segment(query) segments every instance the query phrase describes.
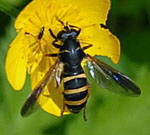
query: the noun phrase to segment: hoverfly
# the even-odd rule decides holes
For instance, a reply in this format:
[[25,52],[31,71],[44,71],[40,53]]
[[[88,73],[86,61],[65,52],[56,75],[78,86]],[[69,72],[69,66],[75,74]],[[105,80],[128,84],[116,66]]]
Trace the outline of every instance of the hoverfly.
[[[47,73],[40,85],[34,89],[27,99],[23,107],[22,106],[21,115],[23,116],[27,114],[30,109],[32,110],[32,108],[39,96],[42,92],[47,83],[54,79],[57,83],[59,86],[62,82],[63,83],[64,89],[63,94],[62,92],[64,99],[64,107],[67,107],[69,111],[73,113],[77,113],[79,112],[86,107],[86,105],[89,95],[89,88],[90,86],[88,81],[86,77],[87,74],[91,76],[97,83],[99,85],[102,87],[117,93],[129,96],[137,96],[141,94],[141,91],[139,87],[129,78],[120,72],[112,68],[95,57],[90,56],[90,55],[85,53],[84,50],[89,49],[92,45],[90,44],[84,47],[81,47],[80,42],[77,38],[81,32],[81,28],[74,26],[66,24],[66,26],[60,19],[59,21],[64,27],[63,31],[62,29],[56,36],[53,32],[52,29],[48,29],[50,34],[54,39],[55,40],[51,43],[55,48],[59,49],[59,53],[55,53],[45,55],[51,57],[57,57],[58,59],[56,62]],[[87,61],[85,65],[86,70],[84,72],[84,68],[81,65],[81,63],[85,58]],[[38,37],[40,37],[41,39],[44,29],[42,27],[42,31]],[[61,41],[62,44],[57,44],[57,41]],[[59,75],[58,73],[59,70]],[[62,114],[63,116],[63,111]]]

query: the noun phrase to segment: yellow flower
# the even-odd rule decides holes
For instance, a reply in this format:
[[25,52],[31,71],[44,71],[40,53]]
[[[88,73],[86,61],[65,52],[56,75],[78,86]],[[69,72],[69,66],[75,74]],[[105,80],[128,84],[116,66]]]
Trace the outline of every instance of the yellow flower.
[[[45,54],[56,53],[59,51],[52,46],[53,39],[50,34],[48,30],[50,28],[56,34],[63,29],[62,25],[57,18],[58,18],[64,22],[81,28],[81,32],[78,38],[82,46],[84,46],[84,43],[92,44],[93,46],[85,51],[87,53],[93,56],[96,55],[100,55],[109,57],[114,63],[118,62],[120,54],[120,44],[118,40],[109,30],[102,27],[99,25],[101,24],[105,25],[106,23],[108,12],[110,8],[110,1],[108,0],[59,0],[34,0],[27,5],[19,15],[16,20],[15,25],[18,35],[11,44],[7,54],[6,63],[6,71],[8,80],[12,86],[16,90],[21,90],[25,82],[27,72],[31,78],[32,90],[38,85],[45,75],[46,73],[56,61],[56,58],[46,57]],[[38,102],[43,109],[48,112],[57,116],[61,116],[61,111],[63,107],[63,95],[59,93],[63,88],[63,86],[60,87],[60,90],[56,91],[54,90],[53,85],[49,84],[44,88],[44,93],[39,96]],[[42,38],[40,34],[43,31],[44,30]],[[66,110],[64,114],[70,113]],[[48,94],[50,96],[44,96]]]

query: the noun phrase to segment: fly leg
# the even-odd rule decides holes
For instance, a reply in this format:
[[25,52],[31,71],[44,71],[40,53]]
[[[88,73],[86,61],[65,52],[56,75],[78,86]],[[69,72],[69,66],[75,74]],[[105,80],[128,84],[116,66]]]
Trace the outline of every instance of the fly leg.
[[55,37],[55,35],[51,29],[49,29],[49,32],[51,36],[55,39],[52,43],[52,45],[56,48],[60,48],[62,46],[56,43],[58,40],[56,35]]
[[70,25],[68,26],[71,28],[77,28],[78,29],[77,34],[77,36],[80,34],[81,30],[82,29],[76,26]]
[[[64,114],[63,114],[65,111],[65,100],[63,95],[63,104],[61,112],[61,116],[62,118]],[[62,93],[63,93],[63,92],[62,91]]]
[[36,41],[37,42],[33,43],[34,44],[39,43],[40,48],[43,52],[42,46],[40,41],[42,38],[44,34],[45,27],[43,26],[40,30],[39,34],[36,36],[31,33],[27,32],[24,33],[27,35],[29,35],[33,37]]
[[86,112],[86,105],[83,109],[83,117],[84,121],[87,121]]
[[85,50],[93,46],[94,45],[90,44],[88,45],[83,47],[82,49]]
[[51,54],[45,54],[45,56],[52,57],[58,57],[59,55],[59,53],[53,53]]

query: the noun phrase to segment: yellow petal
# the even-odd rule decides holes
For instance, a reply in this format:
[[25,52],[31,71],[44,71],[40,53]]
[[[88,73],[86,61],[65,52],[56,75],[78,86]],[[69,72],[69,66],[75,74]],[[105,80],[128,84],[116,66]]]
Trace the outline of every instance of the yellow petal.
[[86,14],[86,18],[82,18],[85,19],[87,22],[87,20],[91,22],[99,24],[101,23],[105,24],[105,22],[107,19],[108,12],[110,8],[110,0],[71,0],[70,3],[71,3],[75,6],[84,14]]
[[29,20],[30,16],[31,16],[36,12],[34,12],[37,7],[35,5],[35,1],[30,2],[22,11],[21,11],[16,20],[15,24],[15,28],[18,30],[23,29],[21,28],[25,27],[26,24]]
[[[111,58],[111,59],[115,64],[119,61],[120,55],[120,43],[116,36],[115,36],[107,29],[102,28],[98,26],[94,26],[91,28],[87,28],[82,31],[82,34],[80,38],[81,38],[81,41],[85,41],[83,42],[90,44],[94,45],[93,46],[86,50],[84,51],[87,53],[94,56],[95,55],[107,56],[107,57]],[[86,44],[83,43],[82,46],[83,44],[85,46]]]
[[[47,72],[48,72],[51,67],[55,62],[53,61],[49,58],[45,56],[44,55],[42,59],[34,71],[30,74],[31,76],[32,86],[32,88],[33,90],[44,77]],[[36,64],[35,62],[33,65],[34,68],[34,64]]]
[[99,23],[105,24],[105,22],[107,19],[107,15],[110,8],[110,0],[93,0],[91,1],[85,0],[43,0],[45,1],[39,0],[35,0],[31,2],[21,11],[21,12],[17,18],[15,25],[16,29],[20,29],[24,27],[32,20],[33,20],[33,15],[34,17],[36,16],[38,20],[36,21],[35,20],[33,21],[38,23],[40,21],[41,21],[43,25],[48,24],[49,27],[51,27],[51,23],[53,23],[53,19],[57,16],[58,17],[65,22],[67,22],[67,21],[72,24],[72,23],[78,26],[80,26],[81,22],[83,23],[81,24],[88,23],[94,23],[101,24]]
[[28,45],[24,44],[24,38],[23,33],[25,32],[20,32],[15,39],[11,44],[7,54],[6,61],[6,71],[7,77],[9,82],[15,90],[19,90],[22,89],[23,86],[25,82],[26,76],[26,72],[27,58],[26,49]]

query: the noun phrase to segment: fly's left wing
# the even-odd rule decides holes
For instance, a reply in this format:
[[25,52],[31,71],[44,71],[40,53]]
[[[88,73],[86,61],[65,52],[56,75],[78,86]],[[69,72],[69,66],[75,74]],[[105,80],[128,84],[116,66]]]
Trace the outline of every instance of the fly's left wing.
[[85,72],[85,73],[91,76],[97,83],[98,84],[103,88],[107,89],[116,93],[129,96],[139,96],[141,94],[141,90],[140,89],[131,79],[115,69],[114,69],[108,65],[102,62],[95,57],[93,57],[89,55],[87,55],[87,58],[88,60],[85,67],[84,66]]
[[[31,114],[36,107],[36,103],[40,95],[40,94],[44,92],[44,87],[49,83],[55,78],[55,80],[59,86],[60,82],[59,83],[60,79],[60,75],[58,76],[59,67],[61,67],[62,63],[58,60],[52,68],[47,72],[45,76],[39,84],[31,93],[28,97],[23,106],[21,110],[21,115],[23,116],[27,116]],[[56,80],[59,79],[59,81]],[[59,74],[61,74],[60,72]]]

